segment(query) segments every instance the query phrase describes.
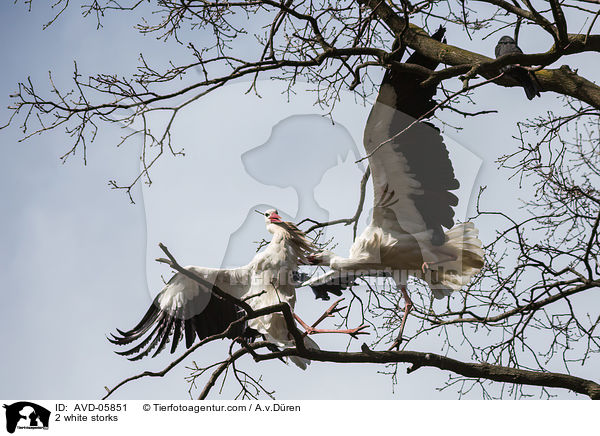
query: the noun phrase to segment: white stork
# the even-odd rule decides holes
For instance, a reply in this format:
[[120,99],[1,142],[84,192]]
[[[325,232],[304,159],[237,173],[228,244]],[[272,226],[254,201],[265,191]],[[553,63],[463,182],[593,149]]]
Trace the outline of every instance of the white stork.
[[[211,288],[215,286],[238,299],[250,298],[245,300],[254,310],[287,301],[293,311],[296,299],[295,290],[297,284],[291,279],[299,264],[306,264],[308,255],[313,251],[313,246],[306,237],[294,224],[283,221],[275,209],[264,212],[266,228],[273,236],[269,244],[245,266],[231,269],[220,269],[188,266],[187,269],[206,281],[204,285],[180,273],[176,273],[157,296],[141,321],[132,329],[125,332],[117,329],[119,336],[113,335],[110,341],[118,345],[127,345],[137,340],[141,341],[132,348],[118,353],[127,356],[131,360],[138,360],[148,355],[156,348],[152,357],[161,352],[171,339],[171,353],[175,352],[179,342],[185,337],[186,347],[191,348],[196,336],[201,340],[212,335],[223,333],[232,322],[241,318],[245,313],[233,304],[212,295]],[[240,326],[227,334],[232,339],[244,334],[250,328],[262,335],[270,342],[283,347],[293,345],[282,313],[274,313],[249,320],[248,326]],[[292,356],[292,361],[304,370],[309,361]],[[315,342],[305,336],[306,347],[318,348]],[[321,332],[307,326],[311,334]],[[306,325],[295,315],[302,325]]]
[[[374,206],[372,220],[351,246],[349,257],[344,258],[328,251],[309,256],[310,263],[329,266],[333,270],[303,283],[322,295],[329,289],[335,293],[347,286],[358,275],[379,275],[386,271],[392,276],[405,301],[405,308],[398,337],[391,348],[399,346],[407,316],[413,305],[406,288],[408,276],[422,276],[431,288],[435,297],[440,298],[464,287],[483,265],[483,252],[476,227],[470,222],[454,225],[454,207],[459,201],[451,192],[459,187],[440,131],[428,123],[418,122],[406,112],[418,117],[434,106],[431,99],[436,90],[418,88],[420,80],[407,78],[392,68],[386,72],[376,101],[367,120],[363,142],[368,156],[374,191]],[[442,39],[444,31],[441,27],[436,34],[438,39]]]

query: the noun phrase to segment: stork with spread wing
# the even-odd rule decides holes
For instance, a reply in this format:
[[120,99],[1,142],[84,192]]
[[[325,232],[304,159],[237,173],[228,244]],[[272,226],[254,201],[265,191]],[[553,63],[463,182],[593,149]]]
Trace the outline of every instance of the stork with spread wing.
[[[264,212],[266,228],[273,236],[269,244],[246,265],[238,268],[222,269],[193,266],[185,267],[200,280],[194,280],[179,272],[174,275],[158,295],[140,322],[129,331],[117,330],[118,334],[108,340],[120,346],[138,343],[128,350],[117,352],[133,360],[141,359],[153,352],[152,357],[156,356],[171,342],[170,352],[174,352],[185,336],[185,347],[190,348],[197,337],[201,340],[214,335],[226,333],[230,339],[245,335],[262,335],[269,341],[278,346],[289,346],[293,344],[283,314],[278,312],[251,319],[246,325],[240,323],[232,324],[243,317],[245,312],[235,304],[221,299],[211,293],[214,287],[239,299],[244,298],[254,310],[285,302],[294,310],[296,298],[295,292],[296,284],[290,279],[300,263],[306,263],[306,256],[313,251],[312,244],[293,223],[283,221],[275,209]],[[308,360],[292,356],[291,361],[303,369],[309,364]],[[319,348],[310,338],[305,337],[305,346]]]
[[[306,264],[308,256],[314,251],[313,245],[294,224],[283,220],[274,208],[263,213],[267,231],[273,235],[272,240],[246,265],[238,268],[224,269],[189,266],[184,268],[195,275],[194,280],[179,271],[173,276],[158,295],[139,323],[129,331],[120,330],[108,340],[119,346],[132,345],[130,349],[116,352],[136,361],[151,354],[154,358],[171,342],[170,352],[174,353],[184,337],[186,347],[190,349],[196,338],[202,340],[218,334],[232,339],[244,336],[251,339],[260,334],[275,347],[286,347],[295,346],[283,314],[276,312],[249,319],[247,323],[240,322],[246,313],[236,304],[213,295],[214,288],[246,302],[254,311],[284,302],[288,304],[293,312],[296,300],[296,289],[300,284],[294,279],[299,264]],[[340,309],[335,309],[338,302],[331,307],[313,325],[308,325],[294,312],[294,318],[307,330],[303,336],[306,347],[319,349],[317,344],[306,335],[318,333],[340,333],[355,336],[364,333],[365,326],[349,329],[320,329],[314,328],[326,318]],[[290,360],[304,370],[310,362],[306,359],[291,355]]]
[[[469,222],[455,225],[453,208],[459,201],[451,192],[459,187],[441,132],[432,125],[415,119],[426,114],[433,107],[431,98],[436,91],[419,87],[419,81],[408,82],[402,72],[395,71],[393,66],[385,74],[377,99],[369,115],[364,133],[364,145],[368,156],[374,191],[374,205],[372,221],[352,245],[349,257],[345,258],[326,251],[309,257],[312,264],[329,266],[332,270],[303,284],[319,288],[321,295],[329,284],[333,290],[339,290],[341,283],[350,283],[354,277],[362,275],[381,275],[382,271],[392,275],[405,301],[405,308],[398,337],[393,346],[397,348],[401,340],[406,318],[412,307],[412,302],[406,289],[408,276],[420,275],[428,284],[437,299],[465,286],[483,265],[483,253],[476,228]],[[413,106],[407,99],[407,95],[420,99]],[[413,92],[407,94],[403,92],[408,86]],[[438,31],[439,39],[443,34],[443,29]]]

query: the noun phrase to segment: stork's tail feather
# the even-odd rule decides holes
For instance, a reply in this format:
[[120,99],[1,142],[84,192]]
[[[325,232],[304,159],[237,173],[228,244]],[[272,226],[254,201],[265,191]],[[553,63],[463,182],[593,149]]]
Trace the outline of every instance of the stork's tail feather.
[[482,248],[482,244],[478,237],[478,231],[472,222],[465,222],[457,225],[445,233],[447,238],[444,247],[457,254],[456,259],[437,263],[428,281],[435,297],[439,299],[450,294],[453,291],[459,290],[465,286],[471,281],[472,277],[480,271],[484,264],[484,252]]

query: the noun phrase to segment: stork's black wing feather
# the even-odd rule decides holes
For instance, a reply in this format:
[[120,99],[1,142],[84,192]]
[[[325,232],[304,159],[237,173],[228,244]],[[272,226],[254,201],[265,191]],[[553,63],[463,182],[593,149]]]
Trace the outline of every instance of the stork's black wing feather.
[[365,272],[365,274],[358,274],[352,271],[340,271],[336,274],[331,276],[331,278],[325,282],[313,285],[310,285],[316,299],[330,300],[330,294],[341,296],[343,291],[353,286],[357,286],[356,279],[361,276],[378,277],[391,277],[390,273],[383,271],[375,271]]
[[345,276],[337,277],[333,278],[328,282],[323,284],[313,285],[310,286],[315,296],[315,299],[330,300],[330,294],[338,296],[342,296],[342,291],[345,290],[351,286],[355,286],[356,284],[354,280],[356,278],[353,276],[347,275]]
[[[123,351],[117,351],[117,354],[126,356],[131,360],[137,360],[147,356],[155,349],[152,358],[164,350],[171,341],[170,353],[174,353],[179,343],[185,338],[185,348],[190,348],[193,344],[196,337],[201,340],[211,336],[223,333],[236,321],[243,317],[245,312],[238,306],[213,294],[209,288],[210,284],[198,285],[198,292],[193,293],[194,297],[186,302],[183,306],[177,305],[182,299],[172,298],[167,300],[171,306],[161,306],[162,296],[169,288],[170,281],[166,288],[155,298],[152,304],[140,322],[130,330],[124,331],[117,329],[117,334],[107,339],[114,344],[121,346],[139,341],[135,346]],[[226,337],[232,339],[241,336],[253,339],[255,335],[250,331],[246,334],[247,325],[244,321],[232,326]],[[190,307],[202,307],[201,312],[185,317],[193,312]],[[208,297],[208,304],[204,303]]]
[[[446,241],[443,227],[450,228],[454,225],[454,212],[452,208],[457,204],[457,197],[449,192],[459,187],[446,146],[438,129],[428,123],[415,121],[424,116],[431,116],[436,103],[433,99],[436,89],[435,85],[427,87],[420,86],[424,77],[404,71],[393,63],[384,75],[378,96],[365,127],[365,149],[371,156],[369,160],[372,173],[375,192],[375,207],[384,205],[393,209],[402,230],[412,234],[431,230],[431,242],[435,245],[441,245]],[[406,61],[434,70],[437,66],[437,62],[415,52]],[[441,26],[432,37],[442,41],[446,30]]]
[[[445,241],[444,227],[450,229],[454,224],[454,211],[452,207],[458,205],[458,198],[450,192],[459,188],[459,183],[455,176],[449,154],[438,129],[428,123],[417,123],[411,127],[399,137],[393,141],[392,148],[403,155],[407,162],[408,167],[414,178],[420,185],[420,193],[410,195],[413,200],[428,229],[433,230],[432,241],[433,245],[442,245]],[[392,129],[400,131],[410,124],[413,120],[397,112],[392,123]]]

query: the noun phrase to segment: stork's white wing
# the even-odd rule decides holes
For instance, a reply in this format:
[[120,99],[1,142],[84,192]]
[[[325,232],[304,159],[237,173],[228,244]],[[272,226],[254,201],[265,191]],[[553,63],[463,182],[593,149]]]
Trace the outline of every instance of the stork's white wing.
[[[200,283],[180,273],[175,274],[156,297],[141,321],[129,331],[122,331],[117,329],[118,335],[113,335],[109,340],[118,345],[126,345],[140,341],[130,349],[117,353],[126,356],[131,360],[138,360],[148,355],[156,348],[152,358],[162,351],[171,340],[171,354],[175,351],[180,341],[184,338],[188,349],[193,343],[196,336],[201,340],[213,335],[222,333],[235,321],[241,318],[245,313],[239,307],[212,294],[212,289],[216,287],[239,298],[248,289],[247,276],[247,271],[243,268],[227,270],[210,269],[191,266],[186,268],[202,279]],[[244,333],[245,325],[240,323],[228,333],[227,337],[234,338]]]
[[[392,210],[396,216],[397,223],[404,231],[413,235],[429,232],[433,245],[442,245],[445,239],[442,227],[452,228],[454,222],[452,206],[457,205],[457,197],[447,191],[457,189],[459,185],[455,177],[446,147],[438,130],[428,123],[417,122],[411,117],[393,108],[394,99],[394,88],[388,84],[383,84],[378,99],[370,114],[365,128],[364,145],[367,153],[372,155],[369,159],[375,194],[375,208],[386,208]],[[385,220],[375,222],[379,215],[375,209],[374,214],[374,224],[388,230],[395,226]]]

